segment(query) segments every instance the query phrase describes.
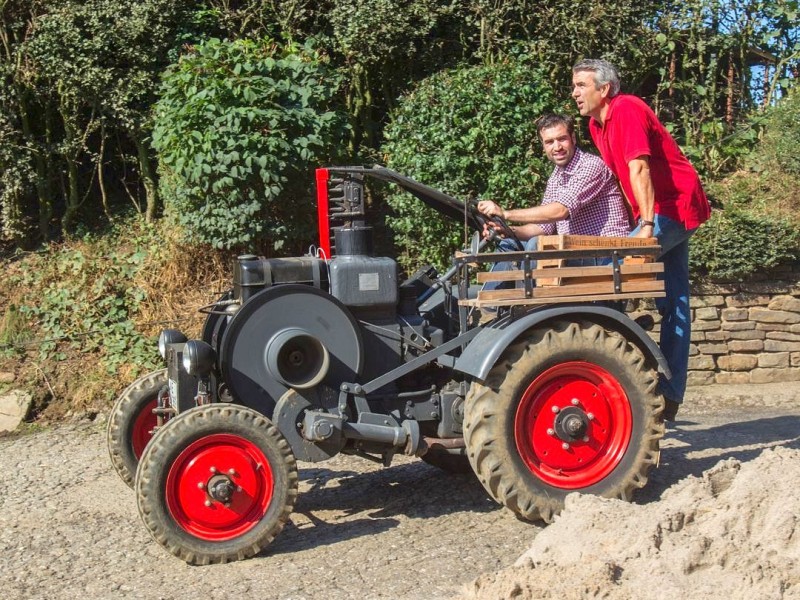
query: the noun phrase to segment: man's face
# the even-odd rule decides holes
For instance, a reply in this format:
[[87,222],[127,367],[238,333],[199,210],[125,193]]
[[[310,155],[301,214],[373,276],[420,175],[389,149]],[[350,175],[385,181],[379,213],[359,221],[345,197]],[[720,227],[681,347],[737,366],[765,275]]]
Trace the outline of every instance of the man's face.
[[573,87],[572,96],[575,100],[579,111],[582,116],[589,116],[599,119],[601,111],[605,103],[610,86],[610,84],[606,84],[598,89],[597,87],[594,73],[590,71],[578,71],[573,74]]
[[540,133],[545,154],[549,160],[558,166],[565,167],[572,159],[575,153],[576,145],[575,137],[569,133],[566,125],[560,124],[547,128],[543,129]]

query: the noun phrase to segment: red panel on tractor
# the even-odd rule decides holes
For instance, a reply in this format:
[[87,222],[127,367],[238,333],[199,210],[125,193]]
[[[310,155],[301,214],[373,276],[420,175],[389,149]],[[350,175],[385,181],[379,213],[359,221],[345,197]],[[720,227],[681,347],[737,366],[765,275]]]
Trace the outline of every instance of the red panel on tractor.
[[316,170],[317,199],[318,219],[319,247],[327,258],[331,258],[329,211],[328,183],[329,173],[328,169],[321,168]]

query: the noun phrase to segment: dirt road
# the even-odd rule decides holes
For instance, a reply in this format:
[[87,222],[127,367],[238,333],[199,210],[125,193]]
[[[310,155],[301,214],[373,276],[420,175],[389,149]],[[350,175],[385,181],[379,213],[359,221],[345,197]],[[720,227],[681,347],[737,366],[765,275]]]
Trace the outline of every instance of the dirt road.
[[[63,426],[24,437],[0,439],[0,596],[6,599],[39,598],[270,598],[293,599],[386,598],[428,599],[456,597],[478,575],[512,564],[529,546],[542,527],[521,522],[490,500],[474,477],[448,475],[420,461],[400,458],[388,469],[356,458],[342,457],[316,465],[301,465],[301,494],[291,522],[265,554],[237,564],[191,568],[165,552],[149,537],[139,520],[133,493],[114,474],[106,453],[104,423],[96,422]],[[664,440],[661,464],[635,502],[646,505],[658,501],[666,490],[688,475],[698,475],[726,457],[750,462],[768,447],[800,447],[800,384],[770,384],[761,386],[693,388],[686,409]]]

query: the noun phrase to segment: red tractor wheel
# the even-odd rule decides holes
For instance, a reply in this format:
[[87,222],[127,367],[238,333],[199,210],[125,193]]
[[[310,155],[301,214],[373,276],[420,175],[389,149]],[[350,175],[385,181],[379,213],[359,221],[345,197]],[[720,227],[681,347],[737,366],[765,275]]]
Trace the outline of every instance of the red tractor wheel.
[[633,491],[646,483],[649,470],[657,463],[660,440],[665,430],[659,417],[664,401],[656,392],[657,375],[640,350],[618,333],[589,322],[574,323],[556,322],[549,329],[536,330],[526,339],[509,348],[482,385],[473,383],[467,398],[465,421],[465,438],[470,461],[484,486],[494,498],[526,520],[542,519],[548,521],[562,509],[566,495],[572,491],[628,499]]
[[257,553],[271,542],[288,520],[297,494],[298,473],[294,457],[288,444],[275,426],[260,413],[244,407],[228,405],[212,405],[194,409],[174,418],[157,433],[142,457],[136,481],[139,511],[153,538],[175,555],[192,564],[222,563],[246,558]]
[[107,429],[107,444],[112,464],[119,475],[128,486],[132,487],[139,460],[151,438],[153,430],[157,424],[157,417],[152,411],[156,408],[159,391],[167,384],[167,372],[165,368],[150,373],[136,380],[120,395],[110,413]]

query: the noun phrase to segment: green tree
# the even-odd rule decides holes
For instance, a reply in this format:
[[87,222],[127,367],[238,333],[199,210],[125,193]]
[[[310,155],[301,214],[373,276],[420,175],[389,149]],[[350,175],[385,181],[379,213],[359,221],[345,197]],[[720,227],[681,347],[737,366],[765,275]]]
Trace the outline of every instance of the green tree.
[[[536,136],[535,120],[544,113],[558,108],[549,80],[525,58],[508,57],[505,61],[486,66],[466,66],[438,73],[423,81],[401,100],[386,129],[386,142],[381,149],[391,166],[401,172],[462,199],[478,197],[491,198],[508,207],[527,206],[537,203],[550,170]],[[406,193],[392,190],[387,199],[394,212],[388,221],[395,234],[396,245],[404,252],[401,261],[409,268],[426,261],[442,266],[448,263],[453,250],[462,243],[462,228],[456,223],[445,220]]]
[[197,240],[225,249],[268,241],[276,249],[310,239],[313,213],[312,168],[337,149],[344,130],[337,115],[331,108],[338,82],[319,54],[309,46],[283,45],[267,39],[226,42],[212,39],[195,47],[167,71],[155,113],[153,144],[158,152],[162,176],[161,187],[170,209]]
[[[34,75],[52,98],[63,134],[57,149],[67,168],[68,180],[66,188],[63,228],[70,232],[78,219],[78,214],[89,194],[81,188],[91,186],[91,180],[81,185],[81,166],[90,163],[98,183],[99,195],[107,214],[108,206],[105,187],[106,142],[120,136],[131,144],[146,200],[145,216],[152,221],[158,209],[157,187],[147,140],[149,136],[148,110],[154,101],[160,71],[166,66],[169,52],[174,46],[189,3],[169,0],[69,0],[52,9],[43,17],[26,47],[26,54],[34,67]],[[128,147],[122,146],[120,150],[124,154]]]
[[653,101],[656,111],[669,122],[697,167],[708,176],[720,176],[736,167],[740,159],[752,146],[757,138],[749,120],[753,112],[787,91],[791,83],[790,75],[800,67],[800,29],[797,25],[798,5],[796,0],[691,0],[671,3],[656,21],[656,43],[662,53],[658,70],[659,83]]

